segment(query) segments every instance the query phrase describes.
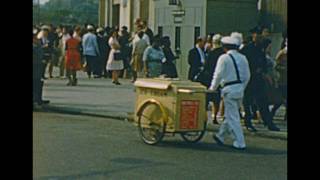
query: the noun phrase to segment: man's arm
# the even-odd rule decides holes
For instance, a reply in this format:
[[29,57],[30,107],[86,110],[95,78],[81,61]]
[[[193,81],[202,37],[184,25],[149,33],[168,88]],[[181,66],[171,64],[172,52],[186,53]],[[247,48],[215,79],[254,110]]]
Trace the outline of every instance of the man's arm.
[[217,90],[217,89],[221,82],[223,73],[225,68],[225,64],[224,64],[226,56],[220,56],[218,60],[217,65],[215,69],[214,76],[213,74],[213,79],[211,83],[211,85],[209,89],[214,91]]

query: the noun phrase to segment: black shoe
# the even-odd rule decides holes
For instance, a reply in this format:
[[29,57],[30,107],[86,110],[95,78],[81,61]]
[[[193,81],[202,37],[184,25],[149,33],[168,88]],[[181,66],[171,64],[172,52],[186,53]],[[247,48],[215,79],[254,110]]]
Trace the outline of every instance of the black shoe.
[[219,123],[216,118],[215,120],[214,118],[213,123],[214,124],[219,125]]
[[116,85],[121,85],[121,83],[117,82],[113,83]]
[[67,84],[67,86],[71,86],[72,84],[72,82],[70,80]]
[[245,147],[241,148],[236,147],[234,146],[231,147],[236,150],[241,150],[242,151],[246,149]]
[[280,131],[280,129],[274,125],[272,125],[267,128],[271,131]]
[[71,85],[74,86],[78,85],[77,84],[77,79],[75,79],[72,83]]
[[253,132],[257,132],[257,131],[252,124],[246,124],[245,122],[245,126],[248,131]]
[[216,142],[218,145],[223,146],[225,144],[215,135],[214,134],[213,138]]

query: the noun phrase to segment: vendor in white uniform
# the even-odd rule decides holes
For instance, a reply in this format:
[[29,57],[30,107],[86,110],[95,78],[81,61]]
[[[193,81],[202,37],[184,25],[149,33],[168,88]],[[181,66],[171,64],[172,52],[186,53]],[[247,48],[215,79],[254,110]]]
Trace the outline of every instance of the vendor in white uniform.
[[215,91],[220,84],[222,88],[221,95],[224,99],[225,113],[225,119],[220,128],[218,134],[213,136],[214,140],[220,145],[224,145],[224,139],[226,134],[230,134],[234,138],[233,147],[237,149],[243,150],[246,146],[241,124],[240,123],[239,109],[241,104],[245,88],[248,83],[250,78],[250,74],[248,62],[245,56],[239,53],[238,49],[240,45],[240,41],[236,38],[228,36],[221,39],[225,53],[219,57],[216,68],[214,72],[213,79],[211,85],[208,89]]

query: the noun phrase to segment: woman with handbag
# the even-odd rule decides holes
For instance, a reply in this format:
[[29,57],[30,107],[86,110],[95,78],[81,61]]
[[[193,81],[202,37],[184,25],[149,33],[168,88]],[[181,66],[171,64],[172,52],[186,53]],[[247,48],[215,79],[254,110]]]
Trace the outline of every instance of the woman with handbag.
[[116,29],[111,32],[111,36],[108,43],[111,48],[108,59],[106,68],[108,72],[109,71],[112,71],[112,83],[116,84],[117,85],[121,85],[118,80],[118,78],[120,71],[124,68],[123,59],[121,56],[120,47],[120,45],[118,39],[118,30]]

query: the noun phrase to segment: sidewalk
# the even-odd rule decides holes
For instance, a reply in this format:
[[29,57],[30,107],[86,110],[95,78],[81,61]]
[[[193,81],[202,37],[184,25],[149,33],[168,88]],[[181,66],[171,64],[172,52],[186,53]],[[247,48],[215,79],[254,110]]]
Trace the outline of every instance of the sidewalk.
[[[133,85],[129,79],[119,79],[122,85],[118,86],[112,84],[111,79],[107,79],[103,78],[99,79],[88,79],[84,73],[80,71],[78,81],[79,86],[66,86],[67,80],[55,78],[46,80],[44,88],[44,99],[50,100],[50,104],[43,107],[42,110],[49,111],[72,114],[79,114],[91,116],[111,118],[131,121],[133,117],[134,107],[136,98]],[[252,133],[244,129],[244,133],[247,135],[251,135],[287,140],[287,127],[286,122],[283,121],[283,108],[281,108],[275,117],[274,121],[281,130],[280,132],[273,132],[269,131],[259,122],[255,119],[253,122],[258,131],[257,133]],[[209,125],[207,130],[216,132],[218,131],[219,125]]]

